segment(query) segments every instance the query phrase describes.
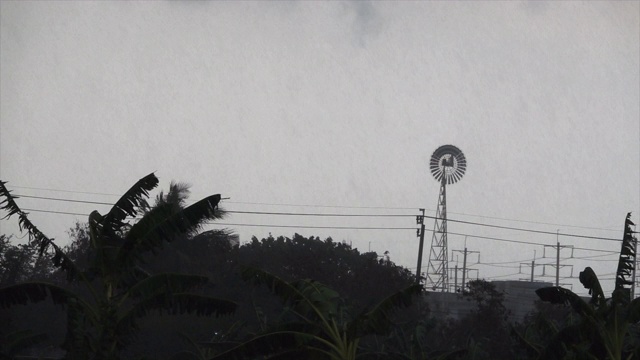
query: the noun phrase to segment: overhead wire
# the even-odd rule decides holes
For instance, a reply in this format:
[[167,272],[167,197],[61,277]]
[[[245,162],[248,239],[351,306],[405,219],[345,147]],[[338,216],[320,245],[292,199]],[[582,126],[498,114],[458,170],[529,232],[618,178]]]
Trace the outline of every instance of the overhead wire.
[[[329,208],[342,208],[365,209],[382,209],[405,210],[410,210],[421,209],[421,207],[399,207],[377,206],[351,206],[329,205],[305,204],[276,203],[258,202],[226,201],[226,203],[255,205],[278,206],[308,207]],[[618,231],[610,228],[589,227],[583,226],[553,223],[516,219],[512,219],[492,216],[471,214],[455,212],[448,212],[451,214],[474,217],[477,217],[508,221],[528,223],[544,225],[559,226],[594,230],[613,231]],[[14,188],[30,189],[34,190],[55,191],[69,193],[73,193],[110,196],[121,196],[117,194],[94,192],[68,190],[37,187],[17,186],[11,186]],[[436,212],[432,209],[426,209],[431,212]]]
[[[309,216],[332,217],[406,217],[423,216],[412,214],[336,214],[254,211],[229,210],[227,213],[284,216]],[[379,230],[416,230],[416,227],[368,227],[346,226],[311,226],[235,223],[213,223],[213,225],[228,226],[297,228],[318,229]],[[601,240],[621,241],[617,239],[546,231],[503,226],[498,225],[452,219],[446,221],[472,225],[543,234]],[[226,201],[226,203],[261,205],[338,208],[371,209],[416,210],[416,208],[388,207],[354,206],[303,205],[297,204],[283,204],[236,202]],[[555,224],[531,221],[449,212],[454,214],[521,222],[589,229],[615,231],[610,229],[586,227],[562,224]],[[27,195],[15,195],[21,197],[48,200],[112,206],[114,203]],[[597,257],[610,256],[619,253],[616,251],[579,247],[574,247],[575,250],[606,252],[607,254],[596,255],[581,257],[572,257],[577,260],[608,261],[617,261],[617,259],[592,259]],[[449,234],[491,240],[540,246],[545,245],[534,242],[458,233],[448,232]],[[97,195],[120,196],[115,194],[75,191],[13,186],[17,188],[33,189]],[[68,215],[89,216],[83,213],[47,210],[41,209],[25,209],[25,211],[29,211]],[[526,262],[532,260],[518,260],[500,263],[480,263],[476,265],[482,265],[509,268],[518,268],[498,265],[519,262]],[[521,275],[521,273],[489,277],[487,279]],[[424,218],[437,220],[437,217],[424,215]],[[612,280],[604,278],[601,280]]]
[[487,277],[487,279],[493,279],[498,278],[509,277],[518,275],[522,275],[522,273],[515,273],[513,274],[502,275],[494,276]]
[[504,262],[500,262],[482,263],[483,264],[489,265],[502,264],[521,263],[530,262],[535,259],[527,259],[523,260],[517,260]]
[[[227,213],[281,216],[306,216],[329,217],[414,217],[418,216],[435,220],[445,220],[442,218],[424,215],[406,214],[348,214],[326,213],[305,213],[283,212],[249,211],[228,210]],[[592,236],[576,234],[563,233],[538,230],[503,226],[492,224],[487,224],[447,218],[447,222],[452,222],[470,225],[510,230],[551,235],[582,238],[598,240],[613,241],[619,242],[619,239]],[[113,204],[102,202],[94,202],[69,199],[56,198],[24,195],[15,195],[19,197],[42,199],[60,201],[95,204],[108,205],[113,205]]]
[[69,199],[58,198],[44,197],[39,196],[23,195],[14,195],[18,198],[31,198],[38,199],[51,200],[67,202],[82,203],[92,204],[107,205],[112,206],[115,204],[111,203],[102,202],[90,201],[81,200]]
[[90,215],[88,214],[82,213],[66,212],[49,210],[35,209],[28,208],[24,208],[21,210],[26,211],[38,212],[47,213],[60,214],[69,215],[88,216]]
[[29,189],[33,190],[52,191],[56,192],[75,193],[82,194],[95,195],[114,196],[118,197],[122,195],[107,193],[91,192],[81,191],[65,190],[61,189],[57,189],[45,188],[37,187],[15,186],[11,186],[11,188]]
[[494,267],[505,268],[513,268],[511,269],[521,268],[518,266],[514,266],[500,265],[496,265],[488,263],[476,263],[471,265],[481,265]]
[[[238,226],[251,227],[267,227],[290,228],[323,229],[357,230],[411,230],[415,231],[416,227],[366,227],[344,226],[321,226],[299,225],[288,225],[266,224],[233,223],[232,223],[227,223],[215,222],[208,225]],[[525,244],[539,246],[548,245],[539,243],[527,241],[491,237],[478,235],[452,232],[448,232],[448,234],[468,237],[513,243]],[[88,216],[88,214],[47,210],[27,208],[23,210],[28,211],[49,213],[82,216]],[[602,252],[617,253],[614,251],[599,249],[579,247],[574,247],[574,249]],[[433,230],[424,229],[427,231],[433,232]]]
[[[540,246],[548,245],[549,244],[544,244],[527,241],[515,240],[509,239],[505,239],[492,237],[476,235],[472,234],[468,234],[452,232],[448,231],[448,234],[461,236],[465,236],[471,238],[475,238],[492,240],[505,242],[525,244]],[[574,249],[578,249],[594,251],[601,252],[613,252],[608,250],[598,249],[584,248],[574,247]]]
[[320,229],[331,229],[364,230],[411,230],[415,231],[417,228],[401,227],[366,227],[344,226],[320,226],[298,225],[286,225],[264,224],[257,224],[235,223],[227,223],[215,222],[208,225],[238,226],[255,227],[264,227],[287,228],[297,228]]

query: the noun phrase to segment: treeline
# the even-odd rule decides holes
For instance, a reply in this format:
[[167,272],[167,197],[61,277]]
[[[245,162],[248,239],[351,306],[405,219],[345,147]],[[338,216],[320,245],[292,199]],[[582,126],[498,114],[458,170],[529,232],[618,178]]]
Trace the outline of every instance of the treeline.
[[132,186],[106,215],[94,211],[86,223],[78,223],[68,232],[72,243],[61,248],[31,223],[3,182],[0,182],[0,203],[7,216],[16,216],[29,239],[28,244],[16,245],[11,238],[0,234],[0,350],[5,359],[28,355],[38,358],[99,359],[363,359],[543,359],[584,358],[621,359],[640,355],[639,303],[629,297],[629,263],[635,259],[634,237],[627,217],[616,290],[611,298],[606,300],[594,273],[586,268],[580,279],[594,294],[590,304],[563,288],[544,288],[538,293],[545,302],[521,324],[513,324],[503,304],[504,295],[486,281],[471,281],[461,296],[475,303],[475,310],[460,320],[440,319],[430,312],[427,297],[411,272],[374,253],[362,253],[341,242],[296,234],[291,238],[279,237],[255,238],[241,246],[234,245],[233,234],[226,230],[199,231],[205,223],[226,216],[219,206],[220,195],[212,195],[187,207],[188,187],[173,182],[166,193],[161,192],[150,205],[147,193],[158,185],[158,179],[151,173]]

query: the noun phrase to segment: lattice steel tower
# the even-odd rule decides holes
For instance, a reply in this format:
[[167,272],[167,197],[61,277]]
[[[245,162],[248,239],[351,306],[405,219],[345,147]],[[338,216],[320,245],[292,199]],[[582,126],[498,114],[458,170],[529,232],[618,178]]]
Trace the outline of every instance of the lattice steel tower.
[[448,276],[448,262],[446,200],[446,185],[455,183],[463,177],[466,169],[466,160],[464,155],[461,150],[452,145],[444,145],[435,150],[431,157],[430,164],[430,169],[434,178],[440,182],[440,190],[429,258],[426,274],[426,288],[434,290],[449,291]]

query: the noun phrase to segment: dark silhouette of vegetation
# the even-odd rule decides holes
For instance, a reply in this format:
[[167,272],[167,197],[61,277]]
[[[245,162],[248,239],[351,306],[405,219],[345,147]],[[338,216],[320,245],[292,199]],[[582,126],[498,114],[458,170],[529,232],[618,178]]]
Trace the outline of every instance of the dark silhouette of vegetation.
[[457,296],[475,304],[470,312],[459,319],[442,319],[430,327],[426,335],[433,347],[432,351],[437,350],[441,353],[454,352],[455,358],[488,359],[503,359],[514,358],[513,340],[510,332],[509,313],[503,304],[504,300],[504,294],[496,289],[494,284],[483,280],[472,280],[467,283],[467,288]]
[[208,279],[202,276],[172,273],[150,275],[141,267],[144,253],[160,247],[163,243],[172,241],[178,235],[195,233],[204,221],[218,219],[223,213],[217,208],[221,195],[210,196],[188,207],[184,207],[184,197],[172,196],[179,188],[173,184],[166,199],[147,209],[142,218],[134,223],[130,223],[126,220],[134,218],[146,204],[145,199],[159,181],[153,173],[141,179],[120,198],[107,214],[103,215],[94,210],[89,217],[89,244],[92,255],[86,268],[81,268],[58,246],[29,221],[27,214],[19,208],[4,182],[0,182],[0,194],[3,198],[2,209],[8,212],[7,216],[18,215],[21,229],[26,230],[29,235],[29,244],[37,246],[41,255],[51,251],[53,264],[65,272],[68,280],[80,282],[91,294],[88,298],[60,286],[44,282],[29,282],[12,285],[0,289],[0,306],[4,307],[42,301],[49,297],[57,304],[65,304],[67,311],[67,332],[65,343],[68,358],[115,359],[132,338],[136,329],[136,319],[154,310],[165,310],[175,313],[192,312],[200,315],[227,314],[235,311],[235,303],[189,292],[194,288],[207,283]]
[[410,305],[412,296],[419,294],[422,290],[421,285],[412,285],[386,298],[376,305],[354,315],[337,292],[316,281],[307,279],[289,282],[262,270],[244,267],[243,276],[246,280],[265,285],[274,293],[280,297],[286,306],[284,315],[292,315],[295,321],[282,323],[259,334],[247,341],[215,357],[222,359],[240,359],[259,355],[263,356],[284,355],[310,359],[354,360],[359,353],[359,342],[363,336],[371,334],[387,334],[390,330],[392,322],[390,313],[395,308]]
[[634,235],[629,213],[626,218],[622,243],[616,275],[615,288],[610,299],[606,298],[595,273],[589,266],[580,273],[579,280],[588,291],[592,298],[588,303],[571,291],[560,287],[553,287],[543,288],[536,291],[541,300],[556,304],[564,304],[570,306],[579,317],[576,321],[563,328],[559,329],[549,343],[542,346],[531,343],[531,347],[538,353],[540,359],[561,358],[569,355],[584,358],[607,359],[616,360],[621,359],[640,358],[640,351],[638,333],[638,323],[640,319],[640,298],[631,299],[630,286],[634,285],[631,276],[635,263],[635,247],[637,240]]
[[[255,238],[239,247],[232,233],[223,229],[200,231],[205,221],[220,219],[225,214],[218,206],[221,197],[215,194],[187,207],[188,186],[173,182],[166,193],[161,192],[150,205],[147,193],[158,185],[152,173],[129,189],[107,214],[92,213],[87,223],[78,223],[68,232],[72,241],[62,248],[39,231],[17,204],[4,182],[0,182],[0,207],[8,217],[17,216],[21,228],[29,235],[27,243],[16,245],[11,237],[0,236],[0,359],[19,355],[52,356],[57,345],[67,349],[66,358],[232,359],[572,359],[640,359],[640,300],[631,298],[630,290],[635,251],[633,224],[627,216],[613,295],[606,299],[595,272],[587,267],[580,275],[580,281],[591,292],[590,302],[565,289],[553,287],[537,290],[541,301],[523,322],[515,325],[504,305],[505,296],[492,283],[481,280],[471,281],[459,296],[473,304],[469,312],[456,319],[435,316],[428,307],[429,293],[421,292],[412,272],[373,252],[362,253],[339,241],[304,236]],[[231,316],[199,316],[227,314]]]
[[375,252],[361,253],[347,244],[333,241],[330,237],[324,240],[315,237],[308,238],[295,234],[292,238],[280,237],[276,238],[270,237],[259,240],[254,237],[251,241],[238,249],[238,264],[262,269],[279,277],[286,281],[291,281],[305,279],[312,279],[326,285],[335,290],[358,310],[370,305],[374,302],[411,285],[414,280],[414,275],[407,269],[396,265],[392,262],[379,257]]
[[13,285],[33,279],[46,279],[53,271],[53,266],[51,256],[38,256],[38,249],[31,244],[23,244],[15,245],[11,243],[11,238],[4,235],[0,235],[0,287]]

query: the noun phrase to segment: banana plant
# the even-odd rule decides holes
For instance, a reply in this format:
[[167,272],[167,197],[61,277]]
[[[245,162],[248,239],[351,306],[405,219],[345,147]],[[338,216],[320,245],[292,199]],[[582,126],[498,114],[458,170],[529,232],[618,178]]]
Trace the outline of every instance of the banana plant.
[[583,358],[619,360],[625,358],[631,359],[635,356],[640,356],[639,348],[632,349],[624,348],[630,334],[630,327],[640,321],[640,298],[631,299],[631,287],[633,283],[632,273],[635,265],[637,239],[632,228],[635,224],[630,220],[631,212],[626,216],[622,245],[617,268],[614,290],[610,298],[606,298],[597,276],[591,267],[587,267],[580,273],[579,280],[592,296],[589,302],[567,289],[560,287],[547,287],[536,290],[537,295],[544,301],[556,304],[564,304],[570,306],[579,316],[579,320],[571,325],[559,330],[553,340],[545,347],[536,347],[540,359],[559,358],[568,350]]
[[412,296],[419,294],[422,290],[421,285],[412,285],[386,298],[375,306],[354,316],[350,316],[337,292],[314,280],[302,280],[288,282],[272,274],[256,268],[246,267],[242,270],[243,278],[255,284],[266,284],[271,292],[280,297],[286,306],[286,312],[296,320],[277,325],[234,348],[215,357],[212,359],[240,359],[258,355],[264,356],[269,359],[295,359],[300,358],[315,359],[354,360],[359,354],[359,342],[361,337],[370,334],[384,334],[389,331],[392,324],[391,314],[394,309],[411,304]]
[[[67,334],[64,346],[68,351],[67,358],[98,359],[117,359],[123,349],[135,335],[136,320],[152,311],[166,311],[170,313],[193,313],[201,315],[219,315],[232,313],[237,305],[233,302],[197,294],[193,290],[208,283],[208,277],[185,274],[168,273],[151,275],[143,270],[143,256],[180,236],[195,234],[206,221],[219,219],[225,214],[218,206],[220,195],[212,195],[184,208],[184,197],[173,193],[185,190],[173,184],[164,201],[157,201],[154,207],[149,207],[146,200],[150,191],[158,185],[158,178],[152,173],[137,181],[113,206],[104,216],[95,210],[89,215],[90,247],[93,255],[88,266],[82,269],[50,238],[43,234],[28,218],[28,213],[22,211],[4,182],[0,181],[0,208],[7,213],[3,220],[17,214],[20,229],[27,232],[30,244],[37,246],[41,255],[47,252],[53,255],[53,264],[66,273],[67,279],[81,285],[85,291],[75,291],[48,283],[36,282],[23,283],[0,289],[0,308],[42,301],[49,297],[54,303],[65,305],[67,310]],[[139,215],[143,215],[138,221],[133,220]]]

